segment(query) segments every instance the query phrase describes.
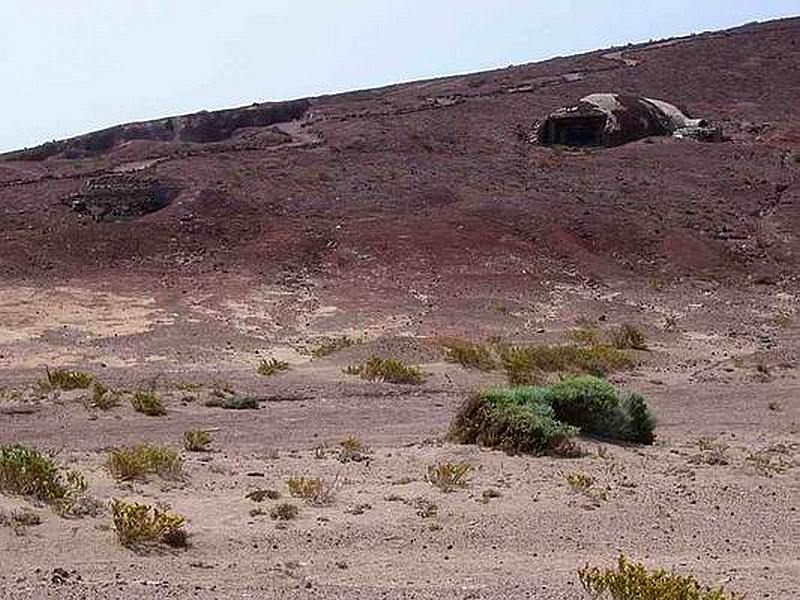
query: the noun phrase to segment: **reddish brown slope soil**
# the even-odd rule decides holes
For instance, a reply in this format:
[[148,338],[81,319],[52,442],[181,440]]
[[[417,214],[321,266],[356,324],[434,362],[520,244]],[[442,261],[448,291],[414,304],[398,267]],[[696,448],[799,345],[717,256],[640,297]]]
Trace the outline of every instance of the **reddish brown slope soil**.
[[[497,277],[525,285],[526,276],[558,278],[566,267],[597,279],[710,274],[723,278],[796,272],[799,223],[798,180],[800,165],[792,160],[800,117],[795,91],[800,87],[800,20],[794,19],[611,52],[601,52],[496,71],[314,99],[303,121],[282,126],[284,131],[249,129],[215,144],[143,141],[124,142],[90,158],[0,163],[0,271],[5,279],[102,279],[141,275],[171,282],[228,271],[272,283],[299,269],[346,287],[348,280],[383,293],[387,277],[402,287],[421,280],[493,285]],[[722,123],[734,141],[715,145],[662,139],[586,154],[562,153],[530,144],[531,126],[551,109],[594,91],[615,91],[663,98]],[[118,169],[170,181],[182,189],[176,202],[164,209],[124,223],[95,222],[74,212],[62,201],[96,175]]]

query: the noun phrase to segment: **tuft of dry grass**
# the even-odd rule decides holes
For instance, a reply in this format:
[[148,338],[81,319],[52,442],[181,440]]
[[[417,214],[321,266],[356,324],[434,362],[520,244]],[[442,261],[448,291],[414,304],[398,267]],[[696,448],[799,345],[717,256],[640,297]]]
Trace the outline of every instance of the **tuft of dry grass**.
[[136,391],[131,401],[131,403],[134,410],[148,416],[163,416],[167,414],[166,410],[157,394],[151,391]]
[[94,376],[86,372],[75,370],[58,369],[51,371],[46,366],[45,371],[45,380],[39,383],[44,390],[52,390],[57,389],[66,391],[77,389],[85,389],[89,387],[94,380]]
[[466,368],[471,368],[483,371],[490,371],[496,368],[496,363],[489,349],[485,346],[464,339],[452,337],[439,339],[440,345],[445,349],[446,355],[445,359],[449,362],[460,364]]
[[146,444],[140,444],[132,447],[112,449],[106,461],[106,467],[112,476],[118,481],[127,481],[143,477],[149,474],[154,474],[164,478],[174,478],[180,475],[182,468],[182,462],[176,451],[168,447]]
[[269,358],[261,361],[257,369],[258,374],[264,377],[270,377],[289,369],[289,363],[285,361],[281,361],[274,358]]
[[647,338],[644,332],[639,328],[631,324],[627,323],[612,332],[611,340],[614,347],[621,350],[627,349],[642,350],[647,350]]
[[473,467],[467,463],[459,463],[441,462],[427,467],[426,479],[430,484],[435,486],[444,492],[450,492],[457,488],[467,486],[467,476]]
[[103,410],[109,410],[119,405],[121,401],[120,393],[113,390],[111,390],[98,381],[94,381],[92,388],[92,393],[91,406]]
[[336,482],[331,483],[321,478],[312,478],[302,476],[289,478],[286,483],[291,496],[300,498],[308,504],[320,506],[332,503],[335,495]]
[[205,430],[186,430],[183,435],[183,446],[186,451],[193,452],[205,452],[209,450],[209,446],[212,442],[212,437],[210,432]]
[[360,339],[354,339],[345,335],[341,336],[325,340],[312,349],[311,353],[314,358],[322,358],[338,351],[364,342]]
[[357,366],[350,366],[345,369],[345,373],[350,374],[358,375],[363,379],[370,381],[380,381],[388,383],[417,385],[424,381],[424,375],[419,367],[407,365],[398,359],[392,358],[383,358],[376,356],[371,356],[363,365]]

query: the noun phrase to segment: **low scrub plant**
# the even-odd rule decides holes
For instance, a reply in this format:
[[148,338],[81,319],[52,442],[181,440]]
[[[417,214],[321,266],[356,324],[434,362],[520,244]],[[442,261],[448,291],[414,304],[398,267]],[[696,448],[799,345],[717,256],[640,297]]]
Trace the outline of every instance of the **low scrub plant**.
[[289,362],[278,360],[274,358],[269,358],[261,361],[257,369],[258,374],[264,377],[269,377],[289,369]]
[[256,489],[246,494],[245,497],[246,498],[253,501],[258,503],[262,502],[267,499],[272,500],[277,500],[282,496],[278,490],[270,489]]
[[180,547],[186,545],[186,534],[184,530],[185,518],[181,515],[144,504],[130,503],[116,499],[112,503],[112,519],[115,531],[120,542],[126,546],[133,546],[146,543],[160,542],[171,546]]
[[357,437],[352,435],[349,435],[342,440],[339,444],[342,448],[344,450],[348,452],[362,452],[366,450],[364,443]]
[[119,405],[121,400],[119,393],[112,390],[95,380],[92,386],[92,393],[91,406],[103,410],[109,410]]
[[496,363],[489,349],[485,346],[460,338],[442,338],[440,341],[441,346],[445,349],[447,361],[460,364],[467,368],[477,369],[483,371],[491,371],[496,367]]
[[437,487],[444,492],[450,492],[457,488],[467,486],[467,477],[472,467],[467,463],[461,463],[441,462],[436,464],[428,466],[426,478],[429,483]]
[[372,356],[361,366],[351,366],[345,371],[351,374],[357,374],[363,379],[371,381],[379,381],[397,384],[410,384],[414,385],[422,383],[424,379],[424,375],[419,367],[407,365],[399,359],[391,358],[383,358],[376,356]]
[[630,357],[619,349],[605,345],[584,346],[573,344],[558,345],[501,346],[499,350],[501,362],[511,385],[534,385],[542,383],[544,379],[543,374],[560,372],[578,374],[583,373],[599,376],[604,376],[611,372],[631,368],[634,364]]
[[86,491],[87,485],[83,476],[79,471],[60,468],[51,456],[47,456],[34,448],[16,444],[0,446],[0,492],[26,497],[51,505],[59,511],[68,511],[69,507]]
[[282,502],[275,505],[270,511],[270,517],[274,520],[284,521],[291,520],[297,517],[299,513],[299,508],[294,504],[286,502]]
[[135,411],[139,412],[148,416],[165,416],[167,412],[162,403],[160,398],[155,392],[149,391],[136,391],[131,401],[131,403]]
[[127,481],[143,477],[150,474],[154,474],[164,478],[174,478],[180,475],[182,467],[182,462],[176,451],[167,447],[148,444],[140,444],[135,446],[111,450],[106,462],[106,466],[111,475],[118,481]]
[[615,348],[620,349],[648,350],[646,334],[636,326],[627,323],[612,332],[612,343]]
[[573,456],[571,438],[581,433],[619,441],[650,443],[654,440],[655,421],[644,399],[640,395],[620,391],[606,380],[586,375],[571,378],[549,386],[527,386],[489,390],[475,394],[466,400],[453,419],[448,435],[451,440],[462,443],[475,443],[489,447],[495,447],[510,453],[549,453]]
[[287,480],[287,486],[291,496],[300,498],[309,504],[316,505],[326,505],[332,503],[335,492],[335,483],[330,483],[320,478],[302,477],[293,477]]
[[588,565],[578,570],[578,577],[585,592],[592,598],[598,600],[744,600],[745,596],[727,592],[721,587],[712,587],[701,584],[693,576],[681,575],[663,569],[649,570],[642,564],[629,561],[625,556],[619,556],[616,567],[605,569]]
[[329,339],[322,342],[312,349],[311,353],[314,358],[322,358],[343,349],[353,346],[363,342],[360,340],[356,340],[345,335]]
[[205,430],[186,430],[183,435],[183,446],[186,451],[193,452],[205,452],[209,450],[209,447],[212,442],[212,437],[210,432]]
[[259,410],[259,402],[257,398],[249,397],[235,397],[221,401],[218,405],[224,409],[233,410]]
[[45,380],[42,385],[45,389],[51,390],[55,389],[64,390],[85,389],[89,387],[94,380],[93,375],[83,371],[59,369],[51,371],[46,367]]

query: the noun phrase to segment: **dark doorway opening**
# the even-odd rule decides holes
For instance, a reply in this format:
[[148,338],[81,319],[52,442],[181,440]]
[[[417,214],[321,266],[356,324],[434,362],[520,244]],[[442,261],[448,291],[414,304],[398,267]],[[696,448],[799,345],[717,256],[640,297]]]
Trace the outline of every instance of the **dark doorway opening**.
[[605,126],[605,117],[601,116],[578,116],[561,119],[555,119],[552,124],[552,133],[551,137],[552,143],[559,145],[572,146],[600,146],[603,142],[603,133]]

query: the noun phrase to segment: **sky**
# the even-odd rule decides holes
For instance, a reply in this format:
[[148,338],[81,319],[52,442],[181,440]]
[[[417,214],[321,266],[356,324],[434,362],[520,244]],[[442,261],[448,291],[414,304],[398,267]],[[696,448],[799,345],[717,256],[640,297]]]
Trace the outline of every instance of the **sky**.
[[367,88],[404,81],[504,67],[616,45],[730,27],[753,21],[800,14],[797,0],[382,0],[0,0],[0,152],[79,134],[120,123],[253,103]]

